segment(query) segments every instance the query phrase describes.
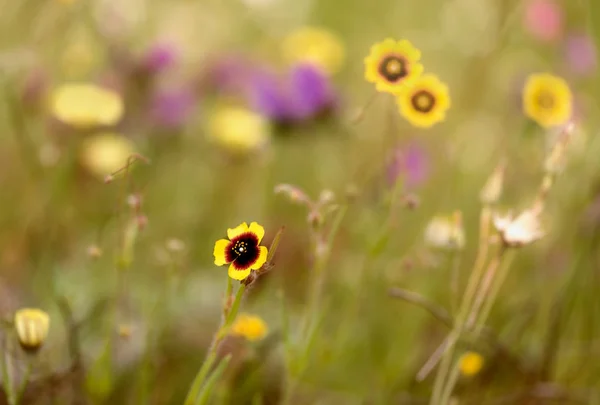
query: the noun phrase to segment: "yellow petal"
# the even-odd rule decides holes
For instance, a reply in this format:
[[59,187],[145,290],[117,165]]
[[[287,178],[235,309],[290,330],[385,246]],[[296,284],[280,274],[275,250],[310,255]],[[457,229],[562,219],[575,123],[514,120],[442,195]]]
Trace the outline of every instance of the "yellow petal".
[[233,263],[229,266],[228,273],[229,277],[235,280],[243,280],[248,277],[251,271],[251,269],[249,268],[245,270],[237,270],[234,265]]
[[259,245],[264,236],[265,232],[264,228],[256,222],[252,222],[249,227],[249,231],[257,236]]
[[248,226],[246,222],[244,222],[238,226],[234,228],[229,228],[227,231],[228,238],[231,240],[240,235],[246,232],[249,230]]
[[260,251],[259,256],[256,261],[250,268],[252,270],[257,270],[261,268],[266,262],[268,253],[268,249],[263,246],[259,247]]
[[231,241],[224,239],[220,239],[215,244],[213,253],[214,257],[214,261],[215,265],[221,266],[228,263],[226,257],[226,251]]

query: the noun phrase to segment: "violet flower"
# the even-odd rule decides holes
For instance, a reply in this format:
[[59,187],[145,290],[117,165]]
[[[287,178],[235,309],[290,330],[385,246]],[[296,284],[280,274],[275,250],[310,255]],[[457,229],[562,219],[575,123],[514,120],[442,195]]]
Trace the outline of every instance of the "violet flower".
[[392,156],[386,170],[386,178],[388,185],[392,186],[397,180],[399,176],[403,176],[406,187],[415,187],[423,183],[429,175],[429,164],[426,152],[423,148],[415,143],[412,143],[405,147],[396,149],[392,152]]
[[195,108],[195,99],[192,93],[186,89],[176,88],[177,89],[159,90],[152,99],[150,107],[150,111],[152,119],[155,124],[164,128],[175,128],[183,126]]
[[142,69],[150,73],[155,74],[162,72],[173,66],[176,62],[177,58],[177,53],[175,48],[171,44],[165,43],[157,43],[148,49],[142,57],[140,64]]
[[583,33],[573,33],[566,38],[564,52],[566,62],[571,71],[576,74],[584,76],[592,74],[597,69],[597,56],[595,46],[591,38],[587,35]]

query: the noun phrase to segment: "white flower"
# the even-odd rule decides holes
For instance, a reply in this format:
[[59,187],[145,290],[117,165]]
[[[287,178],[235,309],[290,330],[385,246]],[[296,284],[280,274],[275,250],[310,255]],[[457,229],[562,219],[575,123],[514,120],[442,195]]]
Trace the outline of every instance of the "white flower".
[[513,217],[510,213],[503,216],[495,215],[493,222],[496,229],[500,234],[504,244],[510,247],[520,247],[534,242],[540,239],[544,236],[544,232],[541,227],[538,214],[530,210],[526,210],[516,217]]
[[462,227],[462,222],[459,213],[454,215],[446,216],[437,216],[432,219],[427,226],[424,238],[426,243],[431,246],[436,248],[454,250],[454,249],[459,250],[463,248],[465,244],[465,237],[464,230]]

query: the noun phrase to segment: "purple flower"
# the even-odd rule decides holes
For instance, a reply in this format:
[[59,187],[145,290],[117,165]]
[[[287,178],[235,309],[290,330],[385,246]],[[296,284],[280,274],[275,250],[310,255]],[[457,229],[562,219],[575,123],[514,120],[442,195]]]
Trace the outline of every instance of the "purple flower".
[[154,96],[151,102],[150,111],[154,123],[162,127],[171,128],[175,128],[183,125],[193,111],[195,106],[195,100],[193,94],[187,89],[178,88],[176,89],[160,90]]
[[387,181],[390,186],[396,183],[399,176],[403,176],[404,181],[407,187],[413,187],[417,186],[425,181],[429,174],[429,166],[426,151],[416,143],[412,143],[403,148],[396,148],[393,152],[389,163],[387,166],[386,175]]
[[251,104],[256,110],[272,120],[280,122],[298,122],[312,119],[334,107],[337,100],[333,87],[326,75],[312,65],[295,65],[286,76],[282,77],[271,71],[263,71],[254,75],[249,93]]
[[220,92],[237,94],[245,92],[252,79],[253,75],[259,72],[258,68],[254,62],[245,56],[240,54],[232,54],[220,58],[211,65],[208,72],[210,84]]
[[145,54],[143,55],[141,63],[142,68],[147,71],[154,74],[162,72],[171,67],[176,63],[177,57],[177,53],[175,49],[171,44],[163,43],[157,43],[147,50]]
[[595,46],[592,40],[588,35],[581,33],[575,33],[568,36],[565,42],[565,46],[564,50],[566,62],[573,73],[580,75],[588,75],[594,72],[597,66],[597,59]]

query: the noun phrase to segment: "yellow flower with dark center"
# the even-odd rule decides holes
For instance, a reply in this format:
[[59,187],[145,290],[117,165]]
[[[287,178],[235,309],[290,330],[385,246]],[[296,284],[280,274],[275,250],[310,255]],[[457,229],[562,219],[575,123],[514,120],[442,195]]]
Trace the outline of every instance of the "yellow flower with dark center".
[[257,316],[246,314],[239,314],[231,328],[231,334],[235,336],[240,336],[245,338],[250,341],[255,341],[263,339],[266,335],[269,329],[263,319]]
[[571,118],[573,99],[572,93],[568,85],[564,79],[547,73],[541,73],[539,74],[533,74],[528,77],[524,88],[523,97],[523,103],[524,113],[540,125],[545,128],[556,126],[564,124]]
[[239,280],[243,280],[249,276],[252,270],[259,270],[266,262],[268,250],[266,247],[260,245],[265,232],[263,227],[257,223],[253,221],[249,227],[245,221],[237,227],[228,229],[227,232],[228,239],[224,239],[218,240],[215,244],[213,253],[214,257],[214,263],[219,266],[229,264],[228,274],[232,279]]
[[299,63],[310,63],[320,68],[325,72],[329,74],[333,74],[338,72],[342,66],[345,58],[345,51],[344,46],[341,40],[337,35],[330,31],[325,29],[314,27],[303,27],[289,34],[283,41],[282,48],[285,59],[292,64]]
[[64,84],[53,91],[51,102],[51,107],[53,115],[59,120],[67,124],[80,128],[89,128],[95,126],[108,126],[116,124],[122,117],[124,110],[123,100],[119,94],[111,90],[103,88],[93,84],[87,83]]
[[402,40],[398,41],[389,38],[372,46],[370,53],[365,59],[365,78],[368,82],[375,83],[377,90],[381,92],[387,92],[395,94],[399,93],[409,84],[421,75],[423,71],[423,67],[419,62],[422,53],[407,40]]
[[484,359],[482,355],[476,352],[467,352],[463,354],[459,360],[459,369],[462,375],[469,377],[473,376],[480,372],[483,367],[484,363]]
[[401,114],[413,125],[417,127],[428,128],[445,119],[446,111],[450,108],[451,102],[448,87],[434,75],[430,74],[426,74],[418,78],[408,87],[397,96],[397,100]]
[[17,311],[14,316],[14,323],[19,343],[25,351],[34,353],[43,345],[48,335],[50,322],[50,318],[48,314],[40,309],[30,308],[24,308]]
[[111,133],[103,133],[85,139],[82,144],[80,154],[81,164],[92,174],[102,179],[109,175],[114,173],[126,166],[130,158],[135,152],[135,148],[132,142],[128,139],[120,135]]

